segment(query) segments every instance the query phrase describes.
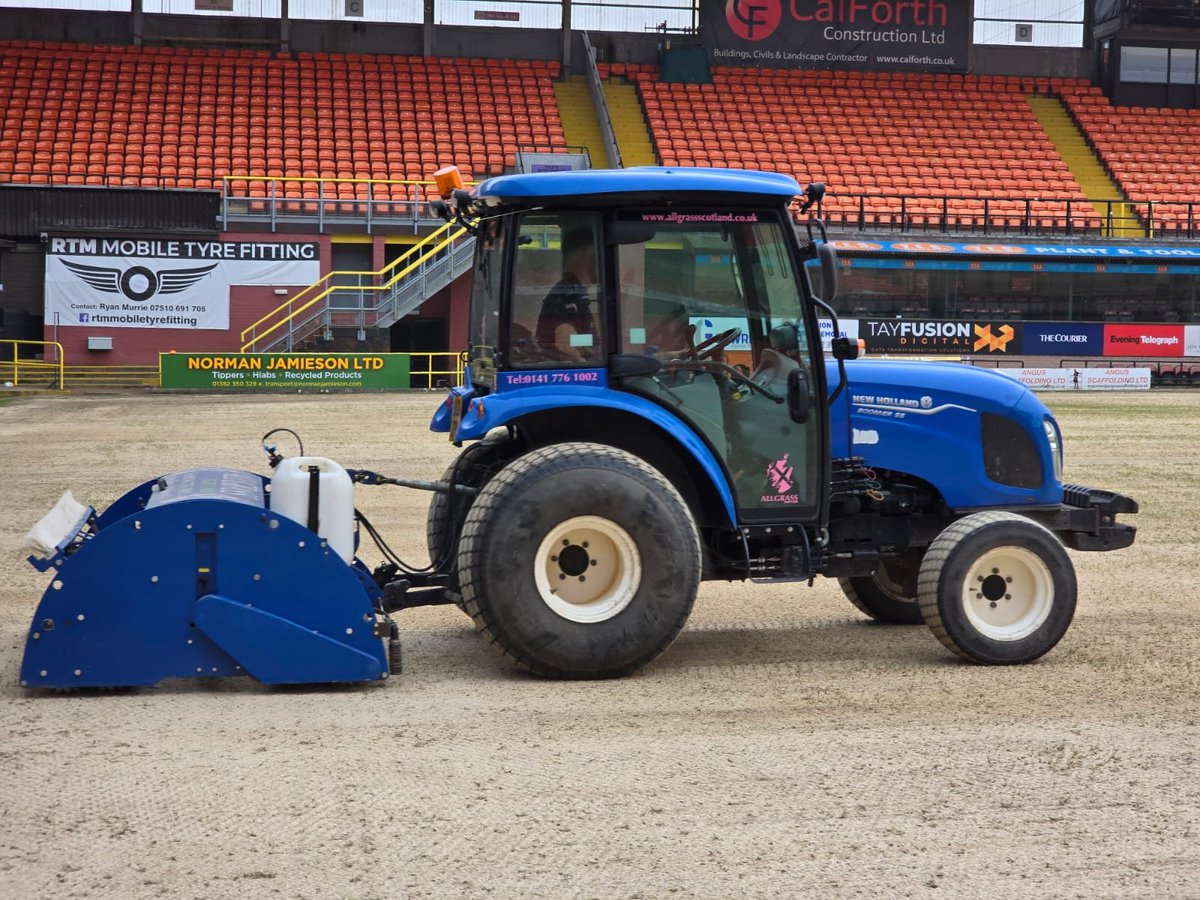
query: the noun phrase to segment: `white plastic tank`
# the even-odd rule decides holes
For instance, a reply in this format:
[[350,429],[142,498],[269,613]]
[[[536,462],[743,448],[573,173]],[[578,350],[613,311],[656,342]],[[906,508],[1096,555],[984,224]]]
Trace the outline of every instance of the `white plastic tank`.
[[[310,528],[310,494],[316,487],[317,532],[345,562],[350,563],[354,555],[354,532],[355,514],[353,484],[347,471],[335,461],[323,457],[303,456],[286,458],[275,468],[271,481],[270,506],[273,511]],[[315,485],[312,472],[316,469]]]

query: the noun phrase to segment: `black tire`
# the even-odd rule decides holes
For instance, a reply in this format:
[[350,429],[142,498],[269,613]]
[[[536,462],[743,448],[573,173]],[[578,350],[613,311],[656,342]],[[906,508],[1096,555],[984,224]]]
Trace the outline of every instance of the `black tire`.
[[[674,640],[689,616],[700,581],[701,555],[698,533],[688,507],[674,487],[657,471],[626,451],[591,443],[562,443],[532,451],[504,467],[478,494],[462,531],[458,561],[464,606],[487,641],[520,666],[540,676],[562,678],[605,678],[628,675],[658,656]],[[560,536],[567,552],[558,551]],[[596,573],[588,584],[586,572]]]
[[919,575],[919,605],[925,621],[942,644],[960,656],[979,663],[998,665],[1020,664],[1041,657],[1060,641],[1072,621],[1077,599],[1076,577],[1070,558],[1058,538],[1045,527],[1015,513],[998,511],[971,514],[951,524],[936,538],[927,551]]
[[[449,494],[434,492],[431,498],[427,516],[427,545],[431,562],[453,563],[462,526],[473,500],[471,494],[457,493],[452,500]],[[510,458],[518,453],[516,442],[507,433],[468,445],[454,460],[440,480],[480,488]],[[451,573],[451,591],[458,591],[457,576]]]
[[882,563],[876,572],[868,576],[854,576],[838,578],[839,584],[849,601],[858,609],[871,618],[884,623],[902,625],[917,625],[923,622],[917,598],[915,573],[919,567],[920,555],[911,560],[912,568],[907,567],[908,560],[899,560]]

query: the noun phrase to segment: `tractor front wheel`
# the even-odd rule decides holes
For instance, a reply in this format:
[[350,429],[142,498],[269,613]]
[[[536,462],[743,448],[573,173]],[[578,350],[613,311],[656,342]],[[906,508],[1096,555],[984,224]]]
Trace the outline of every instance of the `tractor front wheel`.
[[984,664],[1017,664],[1037,659],[1056,645],[1071,624],[1076,604],[1077,587],[1074,569],[1066,550],[1054,534],[1041,525],[1015,513],[999,511],[970,514],[948,526],[930,545],[919,572],[919,607],[926,622],[943,645],[967,659]]
[[700,579],[700,543],[689,509],[674,487],[659,472],[625,451],[597,444],[562,443],[535,450],[506,465],[476,496],[461,534],[458,564],[464,606],[485,638],[519,665],[541,676],[568,678],[604,678],[629,674],[661,654],[680,631],[691,610]]

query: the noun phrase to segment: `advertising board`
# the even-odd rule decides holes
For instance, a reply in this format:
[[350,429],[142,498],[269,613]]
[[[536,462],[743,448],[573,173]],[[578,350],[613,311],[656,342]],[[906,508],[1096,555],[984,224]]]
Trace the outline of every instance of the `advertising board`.
[[134,238],[52,237],[46,257],[45,324],[76,325],[118,328],[163,328],[193,330],[226,330],[230,325],[230,285],[309,285],[320,277],[319,243],[308,241],[223,241]]
[[986,322],[964,321],[941,321],[906,319],[862,319],[859,325],[859,337],[864,339],[867,352],[873,354],[917,354],[942,353],[988,355],[1012,355],[1022,352],[1022,323],[999,321]]
[[1184,355],[1190,357],[1200,356],[1200,325],[1188,325],[1184,327],[1184,340],[1185,346]]
[[1021,382],[1035,391],[1062,391],[1079,390],[1086,391],[1109,390],[1149,390],[1151,386],[1151,370],[1147,368],[1002,368],[997,371]]
[[971,4],[955,0],[751,0],[701,0],[701,29],[706,36],[710,58],[714,65],[940,72],[966,72],[971,25]]
[[1023,328],[1023,352],[1033,355],[1065,355],[1104,356],[1104,325],[1097,323],[1092,324],[1078,323],[1026,323]]
[[1104,329],[1104,356],[1126,356],[1180,357],[1184,355],[1184,325],[1126,324],[1105,324]]
[[160,355],[160,386],[166,389],[210,390],[282,389],[307,390],[405,389],[410,386],[410,359],[407,353],[367,353],[277,353],[271,354],[171,353]]

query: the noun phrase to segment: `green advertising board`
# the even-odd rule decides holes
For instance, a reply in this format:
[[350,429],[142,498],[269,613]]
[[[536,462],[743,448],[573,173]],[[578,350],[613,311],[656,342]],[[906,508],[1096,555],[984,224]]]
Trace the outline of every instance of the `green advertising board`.
[[160,355],[160,387],[167,389],[202,390],[289,389],[332,390],[407,389],[410,385],[410,358],[406,353],[166,353]]

